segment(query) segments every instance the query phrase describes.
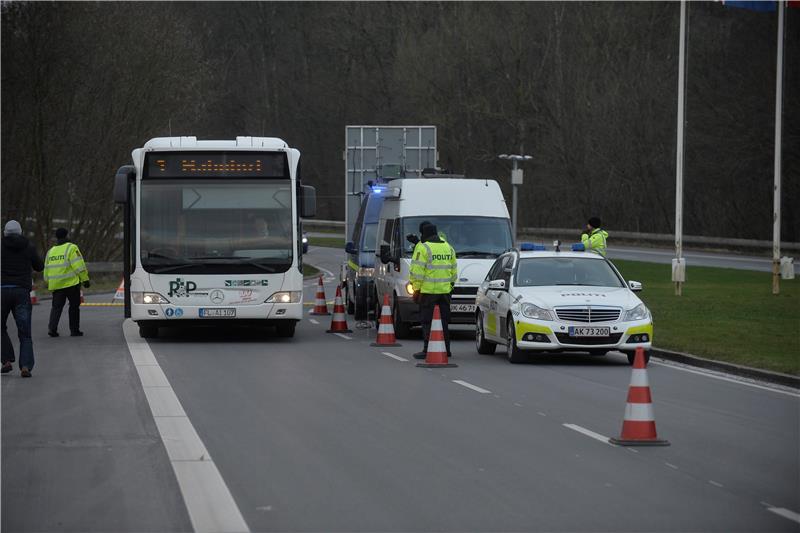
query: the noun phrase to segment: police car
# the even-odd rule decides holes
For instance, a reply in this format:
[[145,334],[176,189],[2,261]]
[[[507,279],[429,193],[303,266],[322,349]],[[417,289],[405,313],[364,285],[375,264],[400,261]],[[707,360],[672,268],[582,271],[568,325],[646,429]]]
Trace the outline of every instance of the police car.
[[[506,252],[496,260],[477,292],[476,303],[476,348],[480,354],[493,354],[498,344],[506,345],[508,361],[516,363],[526,360],[525,353],[544,352],[585,351],[595,355],[602,355],[611,350],[620,350],[627,354],[629,362],[633,364],[635,348],[642,347],[647,353],[652,345],[653,327],[651,313],[635,293],[642,290],[641,282],[632,281],[626,282],[613,264],[598,253],[581,251],[560,251],[558,243],[553,251],[546,251],[542,245],[530,245]],[[583,245],[574,245],[577,250]]]

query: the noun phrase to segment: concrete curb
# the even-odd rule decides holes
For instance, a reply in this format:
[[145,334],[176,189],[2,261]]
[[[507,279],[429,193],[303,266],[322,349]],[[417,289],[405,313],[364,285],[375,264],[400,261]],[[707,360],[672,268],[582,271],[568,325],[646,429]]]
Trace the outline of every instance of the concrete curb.
[[741,365],[713,360],[707,359],[691,354],[680,352],[661,349],[653,347],[650,351],[651,355],[657,357],[701,368],[724,372],[743,377],[761,380],[771,383],[790,387],[800,389],[800,376],[781,373],[758,369]]

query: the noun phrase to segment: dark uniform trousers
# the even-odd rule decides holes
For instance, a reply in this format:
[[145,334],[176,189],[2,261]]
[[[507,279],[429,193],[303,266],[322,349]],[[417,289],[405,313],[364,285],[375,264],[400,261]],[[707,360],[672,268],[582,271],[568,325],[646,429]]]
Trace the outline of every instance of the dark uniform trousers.
[[80,283],[63,289],[54,290],[48,328],[50,332],[57,332],[58,326],[65,303],[69,300],[69,307],[68,312],[70,333],[75,333],[79,331],[80,313]]
[[424,352],[427,353],[431,327],[434,312],[434,308],[438,303],[439,307],[447,354],[451,354],[450,345],[449,329],[450,313],[450,294],[433,294],[421,293],[419,302],[420,320],[423,331],[424,345]]

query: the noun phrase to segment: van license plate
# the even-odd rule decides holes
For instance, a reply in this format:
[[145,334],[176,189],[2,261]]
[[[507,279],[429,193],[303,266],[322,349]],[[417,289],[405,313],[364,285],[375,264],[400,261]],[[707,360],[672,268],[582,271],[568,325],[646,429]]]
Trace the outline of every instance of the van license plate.
[[199,316],[202,318],[232,318],[236,317],[236,308],[199,308]]
[[610,327],[581,327],[569,326],[569,336],[574,337],[606,337],[610,336]]
[[474,313],[476,308],[476,304],[456,304],[450,303],[450,309],[451,313]]

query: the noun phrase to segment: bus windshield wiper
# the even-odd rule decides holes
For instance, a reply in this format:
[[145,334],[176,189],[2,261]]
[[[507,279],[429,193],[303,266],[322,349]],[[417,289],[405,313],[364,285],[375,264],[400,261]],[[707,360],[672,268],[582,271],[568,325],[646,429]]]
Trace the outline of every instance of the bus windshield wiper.
[[[155,269],[151,271],[157,274],[161,273],[165,273],[171,271],[183,268],[192,267],[197,265],[193,263],[179,263],[177,264],[173,264],[165,265]],[[151,265],[143,265],[146,266],[153,266]]]

